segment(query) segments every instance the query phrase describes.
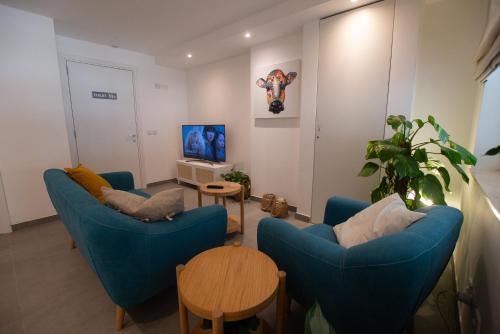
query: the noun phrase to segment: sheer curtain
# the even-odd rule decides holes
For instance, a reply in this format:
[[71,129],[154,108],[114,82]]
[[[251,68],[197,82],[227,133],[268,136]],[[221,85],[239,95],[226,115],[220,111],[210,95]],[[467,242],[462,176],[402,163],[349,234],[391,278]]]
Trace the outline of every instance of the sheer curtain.
[[491,0],[491,4],[489,14],[487,25],[482,39],[476,56],[474,60],[477,64],[476,75],[476,80],[484,81],[488,75],[492,73],[500,63],[500,0]]

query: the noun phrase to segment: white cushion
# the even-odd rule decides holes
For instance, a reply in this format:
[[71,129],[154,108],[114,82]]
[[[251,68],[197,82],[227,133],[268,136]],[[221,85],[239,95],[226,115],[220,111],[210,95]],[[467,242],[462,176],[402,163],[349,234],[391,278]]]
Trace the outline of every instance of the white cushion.
[[364,243],[382,236],[399,232],[408,227],[409,225],[425,216],[425,214],[408,210],[403,201],[398,194],[394,194],[377,202],[353,216],[346,221],[333,227],[335,234],[340,245],[347,248]]
[[106,201],[106,203],[126,214],[145,221],[153,221],[165,219],[170,219],[176,214],[184,211],[184,192],[182,188],[177,188],[163,191],[158,193],[147,199],[141,196],[124,191],[111,189],[106,187],[102,187],[102,191]]

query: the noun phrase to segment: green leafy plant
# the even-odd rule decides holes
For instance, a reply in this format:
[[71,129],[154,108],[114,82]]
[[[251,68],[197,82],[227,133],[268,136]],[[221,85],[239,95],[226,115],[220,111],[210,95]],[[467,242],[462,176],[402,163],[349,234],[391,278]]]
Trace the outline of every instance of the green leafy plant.
[[500,144],[499,146],[492,148],[485,153],[485,155],[492,156],[499,155],[500,153]]
[[[450,135],[438,124],[433,116],[428,116],[428,120],[417,119],[410,121],[401,115],[397,116],[392,115],[387,118],[387,124],[395,131],[391,139],[370,141],[367,146],[366,160],[378,160],[378,162],[369,161],[363,167],[358,176],[366,177],[371,176],[381,169],[383,173],[379,186],[372,191],[371,198],[373,203],[393,193],[398,193],[405,202],[408,208],[412,210],[425,205],[423,201],[432,201],[433,204],[446,205],[443,187],[448,192],[451,179],[450,174],[444,165],[437,158],[441,156],[447,159],[451,165],[461,176],[464,182],[469,183],[469,178],[461,165],[475,165],[477,161],[476,157],[463,147],[450,139]],[[437,138],[431,138],[427,141],[414,143],[415,137],[420,130],[427,126],[432,126],[437,134]]]
[[[232,169],[231,170],[230,172],[225,174],[221,174],[221,176],[224,180],[241,184],[244,188],[244,198],[247,199],[250,197],[251,193],[251,181],[249,175],[241,171],[240,171]],[[234,198],[239,201],[240,200],[240,196],[238,195]]]
[[328,321],[324,316],[321,310],[321,308],[317,301],[316,301],[312,307],[307,311],[305,319],[304,330],[304,334],[337,334],[334,328]]

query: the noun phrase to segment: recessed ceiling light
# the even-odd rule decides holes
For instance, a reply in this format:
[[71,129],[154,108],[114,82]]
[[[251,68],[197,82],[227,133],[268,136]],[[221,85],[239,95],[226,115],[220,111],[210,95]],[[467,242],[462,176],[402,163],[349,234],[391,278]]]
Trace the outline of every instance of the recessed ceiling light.
[[352,4],[353,3],[355,3],[359,0],[350,0]]
[[194,56],[190,53],[188,53],[187,56],[187,58],[191,58]]
[[244,38],[251,38],[251,33],[250,32],[246,32],[244,36],[246,37]]

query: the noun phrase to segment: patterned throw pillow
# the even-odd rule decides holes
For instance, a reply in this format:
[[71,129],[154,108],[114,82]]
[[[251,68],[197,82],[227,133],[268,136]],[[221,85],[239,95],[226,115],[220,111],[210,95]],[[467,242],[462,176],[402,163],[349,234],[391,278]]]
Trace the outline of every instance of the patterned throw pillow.
[[160,192],[147,199],[141,196],[127,192],[103,187],[102,190],[107,204],[116,209],[117,209],[126,214],[144,221],[154,221],[166,219],[170,220],[174,215],[184,211],[184,190],[181,188],[177,188]]
[[349,248],[369,241],[384,236],[402,231],[414,222],[424,217],[424,213],[417,212],[408,210],[405,204],[398,194],[393,194],[373,204],[355,215],[344,222],[333,227],[335,234],[340,245],[344,247]]

